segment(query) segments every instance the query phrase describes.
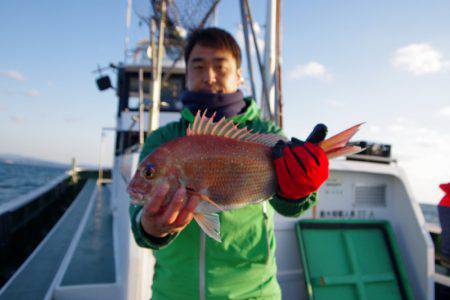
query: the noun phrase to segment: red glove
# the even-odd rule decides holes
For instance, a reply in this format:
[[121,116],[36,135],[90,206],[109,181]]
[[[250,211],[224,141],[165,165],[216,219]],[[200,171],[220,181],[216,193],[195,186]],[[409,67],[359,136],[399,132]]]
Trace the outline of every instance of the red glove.
[[324,124],[318,124],[314,129],[305,142],[292,138],[291,142],[279,141],[273,149],[273,158],[277,179],[277,186],[278,184],[277,194],[284,198],[294,200],[302,199],[318,189],[324,181],[328,178],[329,170],[329,163],[325,153],[320,147],[315,144],[325,139],[327,128]]

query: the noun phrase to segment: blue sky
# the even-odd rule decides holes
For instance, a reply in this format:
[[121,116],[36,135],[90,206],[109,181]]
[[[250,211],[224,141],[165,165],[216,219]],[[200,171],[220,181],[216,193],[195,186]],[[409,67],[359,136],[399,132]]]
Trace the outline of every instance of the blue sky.
[[[437,184],[450,181],[450,57],[449,20],[450,1],[304,1],[284,0],[282,5],[283,73],[283,87],[285,107],[285,130],[289,136],[304,137],[317,122],[326,123],[331,134],[359,122],[366,121],[364,129],[358,134],[358,138],[393,144],[393,154],[405,170],[411,185],[419,201],[436,202],[442,197]],[[116,99],[112,90],[101,93],[97,91],[92,72],[97,66],[122,61],[124,48],[126,1],[22,1],[0,2],[0,153],[13,153],[68,163],[73,156],[81,163],[96,164],[99,156],[101,127],[115,127]],[[240,37],[238,0],[223,0],[219,6],[217,24]],[[252,0],[251,4],[262,39],[265,20],[265,1]],[[132,44],[147,34],[146,28],[138,26],[138,18],[134,14],[132,25]],[[109,132],[104,154],[111,164],[113,136]],[[139,8],[143,1],[134,1]]]

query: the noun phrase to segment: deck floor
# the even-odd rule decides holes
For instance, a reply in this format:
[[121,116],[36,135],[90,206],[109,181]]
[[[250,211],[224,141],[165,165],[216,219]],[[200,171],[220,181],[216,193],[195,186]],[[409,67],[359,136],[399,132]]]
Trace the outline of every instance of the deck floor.
[[43,299],[45,296],[64,257],[83,216],[96,185],[95,180],[88,180],[84,187],[61,220],[57,224],[51,236],[45,239],[39,249],[34,252],[32,257],[23,268],[18,271],[17,275],[13,276],[12,281],[7,283],[0,293],[0,300],[16,300]]
[[93,208],[69,266],[60,286],[91,284],[115,283],[115,272],[113,240],[112,225],[112,216],[110,208],[110,191],[108,186],[103,186],[97,195]]

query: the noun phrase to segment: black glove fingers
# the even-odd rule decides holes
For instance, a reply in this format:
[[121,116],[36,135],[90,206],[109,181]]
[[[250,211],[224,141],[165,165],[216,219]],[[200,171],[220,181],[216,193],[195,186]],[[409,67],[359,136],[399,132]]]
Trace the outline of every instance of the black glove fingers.
[[304,143],[305,142],[294,137],[292,138],[291,139],[291,144],[295,146],[302,146]]
[[273,159],[279,158],[283,156],[283,152],[284,146],[285,148],[287,144],[282,140],[279,140],[272,149],[272,153]]
[[320,142],[324,140],[327,134],[328,128],[327,130],[327,126],[321,123],[320,123],[316,125],[313,130],[310,134],[306,140],[308,142],[315,143],[315,144]]

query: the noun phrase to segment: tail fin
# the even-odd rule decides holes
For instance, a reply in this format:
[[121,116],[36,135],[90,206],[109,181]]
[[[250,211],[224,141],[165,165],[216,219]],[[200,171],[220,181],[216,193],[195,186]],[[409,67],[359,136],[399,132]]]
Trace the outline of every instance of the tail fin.
[[341,156],[346,155],[357,153],[363,150],[360,146],[346,145],[349,141],[364,123],[360,123],[329,138],[323,141],[318,144],[325,152],[329,159]]

